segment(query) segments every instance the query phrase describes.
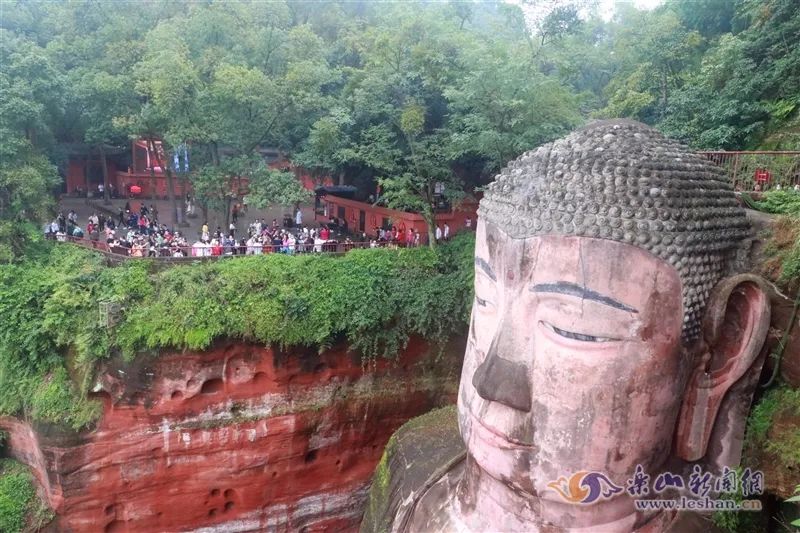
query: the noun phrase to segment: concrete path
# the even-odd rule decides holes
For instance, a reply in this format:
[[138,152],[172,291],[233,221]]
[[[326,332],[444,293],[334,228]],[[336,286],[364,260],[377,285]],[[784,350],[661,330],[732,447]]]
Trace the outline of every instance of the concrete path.
[[[276,204],[263,209],[249,208],[247,213],[239,217],[236,226],[238,235],[245,234],[249,224],[259,218],[263,219],[267,224],[271,224],[273,219],[277,219],[279,227],[283,225],[283,215],[289,213],[293,210]],[[60,208],[66,216],[70,209],[74,210],[78,216],[78,225],[85,229],[88,217],[98,210],[91,204],[102,205],[103,199],[95,199],[89,200],[82,198],[63,197],[60,202]],[[130,202],[131,209],[138,211],[142,202],[149,206],[154,205],[158,212],[159,222],[171,227],[170,202],[163,200],[150,201],[149,199],[140,200],[112,199],[110,205],[104,206],[116,214],[120,209],[125,207],[126,202]],[[199,235],[203,224],[202,213],[199,208],[195,208],[196,216],[187,218],[188,226],[179,229],[187,238],[194,238]],[[319,226],[314,220],[313,204],[302,204],[301,209],[303,216],[303,226],[312,227]],[[209,212],[208,224],[211,232],[215,231],[218,225],[225,233],[227,229],[224,224],[224,219],[221,213]]]

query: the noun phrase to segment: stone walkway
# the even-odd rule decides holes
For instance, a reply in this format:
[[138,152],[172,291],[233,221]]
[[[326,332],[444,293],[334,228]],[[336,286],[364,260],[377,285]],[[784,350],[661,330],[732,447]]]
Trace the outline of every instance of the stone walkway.
[[[277,219],[279,226],[282,226],[284,214],[289,214],[293,209],[278,205],[273,205],[263,209],[248,209],[248,213],[240,216],[236,225],[238,236],[245,232],[249,224],[259,218],[264,219],[269,225],[273,219]],[[103,199],[90,199],[65,197],[60,200],[60,208],[66,216],[70,209],[74,210],[78,216],[78,225],[85,229],[87,219],[93,212],[97,212],[95,205],[102,205]],[[140,200],[112,199],[111,204],[103,206],[116,214],[128,201],[132,210],[138,210],[143,201],[149,208],[153,204],[158,212],[159,221],[171,228],[170,202],[163,200],[150,201],[149,199]],[[195,212],[196,216],[187,218],[188,226],[180,228],[180,231],[190,239],[200,234],[203,223],[201,210],[196,207]],[[314,220],[313,204],[302,204],[301,209],[303,216],[303,225],[309,227],[319,226]],[[223,216],[217,212],[209,212],[208,226],[212,232],[219,226],[225,232]]]

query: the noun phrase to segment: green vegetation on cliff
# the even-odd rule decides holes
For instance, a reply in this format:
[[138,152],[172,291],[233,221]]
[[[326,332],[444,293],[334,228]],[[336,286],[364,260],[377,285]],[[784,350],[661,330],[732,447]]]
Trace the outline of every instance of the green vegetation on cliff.
[[52,520],[52,512],[37,498],[32,476],[25,466],[13,460],[0,458],[0,530],[4,533],[15,533],[25,531],[37,531],[44,525]]
[[[117,353],[128,359],[142,352],[156,353],[164,349],[205,349],[217,338],[227,337],[268,344],[326,346],[341,338],[365,357],[394,357],[413,334],[440,343],[466,326],[470,307],[474,237],[468,233],[435,250],[425,248],[390,250],[356,250],[340,257],[312,255],[290,256],[275,254],[158,269],[150,260],[130,261],[118,267],[107,267],[102,256],[73,246],[44,244],[18,264],[0,265],[0,314],[5,322],[0,335],[0,414],[24,414],[36,421],[67,424],[76,429],[88,426],[98,413],[96,403],[86,398],[97,362]],[[101,324],[101,302],[120,305],[119,319],[110,327]]]
[[800,416],[800,390],[791,388],[787,385],[782,385],[768,391],[755,406],[749,415],[746,437],[746,456],[762,455],[764,452],[778,460],[783,467],[793,470],[800,468],[800,430],[789,422]]
[[748,196],[743,196],[749,207],[765,212],[782,216],[772,226],[771,233],[767,236],[764,252],[766,260],[761,268],[762,272],[767,278],[777,282],[791,290],[800,289],[800,242],[800,193],[793,191],[768,191],[760,201],[754,201]]

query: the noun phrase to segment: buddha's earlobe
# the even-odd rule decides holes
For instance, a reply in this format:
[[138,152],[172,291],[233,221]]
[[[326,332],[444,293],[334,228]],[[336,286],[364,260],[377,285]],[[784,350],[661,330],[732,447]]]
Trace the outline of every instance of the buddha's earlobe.
[[703,348],[687,386],[676,433],[676,455],[687,461],[698,461],[707,455],[712,434],[720,441],[721,446],[714,446],[713,453],[721,457],[707,458],[710,463],[721,464],[719,460],[739,463],[741,451],[741,441],[744,428],[744,415],[740,412],[749,408],[764,358],[760,356],[770,322],[769,300],[760,278],[749,273],[723,279],[714,289],[708,301],[703,321]]

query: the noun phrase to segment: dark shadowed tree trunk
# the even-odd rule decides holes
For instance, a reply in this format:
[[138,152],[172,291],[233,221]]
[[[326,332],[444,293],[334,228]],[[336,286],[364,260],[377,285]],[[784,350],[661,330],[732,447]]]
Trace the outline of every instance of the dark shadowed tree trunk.
[[109,180],[107,164],[107,158],[104,145],[102,142],[99,147],[103,177],[104,188],[103,195],[103,204],[110,204],[109,191]]
[[[154,157],[155,157],[159,167],[165,172],[167,183],[167,194],[170,204],[171,216],[173,227],[177,226],[179,221],[176,200],[174,192],[174,182],[171,170],[162,160],[161,155],[156,148],[154,152]],[[151,144],[155,149],[155,143],[150,139]],[[166,157],[166,151],[164,155]]]
[[84,158],[84,163],[83,168],[85,189],[84,194],[84,198],[88,203],[88,193],[90,185],[89,176],[89,152]]
[[[156,180],[153,162],[151,161],[149,166],[150,178],[150,196],[152,202],[156,199]],[[155,154],[155,145],[152,139],[148,139],[148,149],[151,153]]]
[[169,200],[171,208],[172,216],[173,227],[177,226],[179,222],[178,209],[174,192],[174,183],[173,176],[171,170],[167,167],[162,167],[166,174],[167,179],[168,195]]

